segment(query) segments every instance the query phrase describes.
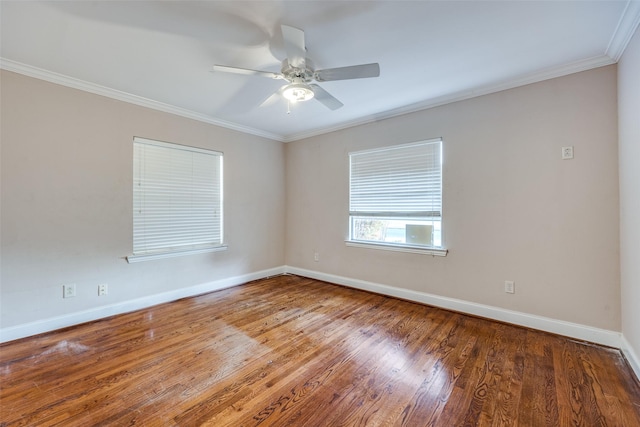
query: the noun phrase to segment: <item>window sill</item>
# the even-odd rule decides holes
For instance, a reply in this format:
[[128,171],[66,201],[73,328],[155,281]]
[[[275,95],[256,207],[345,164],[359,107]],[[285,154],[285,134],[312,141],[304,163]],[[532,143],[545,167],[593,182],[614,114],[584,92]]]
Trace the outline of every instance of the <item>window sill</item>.
[[219,246],[195,249],[190,249],[186,250],[165,252],[145,254],[134,255],[130,255],[126,257],[127,262],[131,264],[132,263],[168,258],[177,257],[181,256],[205,253],[222,251],[226,251],[229,247],[225,245]]
[[418,246],[400,245],[384,243],[379,243],[355,241],[345,241],[347,246],[383,250],[422,254],[424,255],[441,256],[443,257],[447,255],[448,250],[443,248],[422,247]]

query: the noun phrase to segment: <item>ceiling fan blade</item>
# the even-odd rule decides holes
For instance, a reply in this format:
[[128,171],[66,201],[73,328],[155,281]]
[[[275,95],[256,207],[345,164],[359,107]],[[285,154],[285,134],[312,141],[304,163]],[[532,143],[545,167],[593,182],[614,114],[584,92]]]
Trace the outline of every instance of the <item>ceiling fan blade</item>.
[[366,64],[329,69],[319,70],[315,72],[315,81],[328,81],[341,80],[365,78],[378,77],[380,74],[380,68],[378,63],[373,63],[369,64]]
[[258,75],[274,79],[281,79],[284,77],[280,74],[271,72],[254,70],[249,69],[226,66],[218,65],[214,65],[211,71],[216,72],[223,72],[239,74],[248,75]]
[[304,32],[300,29],[284,25],[281,25],[281,28],[288,60],[290,66],[304,69],[306,64],[306,52]]
[[281,99],[282,99],[282,94],[284,90],[288,85],[285,85],[281,87],[281,88],[271,95],[264,101],[258,106],[261,107],[266,107],[270,106],[274,104]]
[[341,108],[344,104],[334,97],[329,93],[325,90],[319,86],[315,84],[308,85],[312,88],[314,94],[314,98],[316,99],[330,109],[335,110]]

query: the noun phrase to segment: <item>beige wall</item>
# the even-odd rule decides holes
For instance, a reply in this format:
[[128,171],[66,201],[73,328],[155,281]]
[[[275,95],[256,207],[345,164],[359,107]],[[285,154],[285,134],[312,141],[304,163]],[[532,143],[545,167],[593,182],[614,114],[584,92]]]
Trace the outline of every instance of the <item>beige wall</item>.
[[[284,152],[283,144],[53,84],[9,72],[1,71],[1,115],[2,254],[0,326],[4,328],[136,299],[280,266],[284,264]],[[123,259],[132,251],[132,136],[138,136],[224,151],[225,173],[225,238],[229,251],[129,264]],[[76,283],[78,297],[62,300],[62,283]],[[97,297],[98,283],[109,283],[109,296]]]
[[[620,297],[616,66],[609,66],[287,144],[286,265],[538,315],[614,331],[620,331]],[[344,246],[348,230],[348,152],[356,150],[433,138],[444,138],[444,242],[450,253],[445,258]],[[561,160],[561,146],[575,146],[575,160]],[[510,295],[503,291],[504,280],[515,280],[517,293]],[[320,262],[314,262],[313,252],[319,252]]]
[[[2,253],[0,326],[4,328],[132,300],[213,281],[286,265],[612,330],[621,331],[619,239],[616,66],[609,66],[287,144],[271,141],[3,71],[2,75],[1,186]],[[123,257],[131,253],[131,199],[132,139],[133,135],[215,149],[225,152],[225,234],[229,251],[127,265]],[[347,247],[348,151],[433,138],[444,138],[444,240],[450,253],[446,258]],[[627,308],[625,315],[625,333],[638,349],[637,314]],[[61,283],[77,283],[78,298],[61,299]],[[637,194],[637,175],[621,181],[624,206],[625,190]],[[573,144],[576,158],[567,162],[560,159],[560,147]],[[628,53],[623,61],[636,76],[638,57]],[[516,281],[516,295],[503,293],[503,280]],[[97,297],[97,283],[109,283],[109,297]],[[627,285],[627,296],[638,301],[637,287]],[[637,214],[637,210],[623,210],[622,217]],[[320,262],[313,262],[314,251],[320,254]],[[637,274],[626,283],[637,283]]]
[[620,198],[621,267],[622,313],[622,332],[635,354],[636,371],[640,376],[640,325],[640,76],[640,30],[639,29],[627,47],[619,65],[619,85],[618,89],[619,109],[619,150]]

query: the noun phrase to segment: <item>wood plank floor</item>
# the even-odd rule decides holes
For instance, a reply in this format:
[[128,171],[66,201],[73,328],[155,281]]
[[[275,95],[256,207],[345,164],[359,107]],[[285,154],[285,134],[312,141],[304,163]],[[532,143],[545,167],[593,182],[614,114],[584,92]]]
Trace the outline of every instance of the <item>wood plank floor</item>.
[[539,332],[294,276],[280,276],[15,342],[0,346],[0,426],[129,426],[459,426],[640,426],[640,387],[619,351]]

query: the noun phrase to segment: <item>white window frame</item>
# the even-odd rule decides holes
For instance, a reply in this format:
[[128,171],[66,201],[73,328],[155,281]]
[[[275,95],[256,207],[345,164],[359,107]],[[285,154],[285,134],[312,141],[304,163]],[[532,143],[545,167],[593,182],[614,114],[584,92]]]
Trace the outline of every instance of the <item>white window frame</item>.
[[227,246],[223,242],[223,153],[209,150],[137,137],[133,138],[133,254],[127,257],[128,263],[193,254],[226,250]]
[[[349,235],[345,242],[348,246],[444,256],[449,252],[445,249],[442,228],[442,138],[433,139],[354,152],[349,152]],[[409,221],[413,220],[428,221],[432,219],[440,223],[440,246],[406,243],[395,243],[373,240],[362,240],[354,237],[353,223],[358,218],[376,218],[387,220]],[[402,203],[401,198],[407,196],[406,192],[398,192],[399,199],[388,203],[369,195],[380,191],[380,197],[386,199],[395,195],[384,189],[385,183],[397,180],[405,189],[409,186],[414,185],[415,181],[401,178],[405,176],[410,176],[419,173],[422,178],[422,184],[416,187],[421,193],[427,195],[419,198],[409,195],[410,203]],[[438,159],[437,170],[430,166],[416,170],[410,163],[412,156],[424,149],[422,155],[435,148]],[[380,162],[380,155],[396,156],[396,164],[390,168]],[[367,174],[366,169],[371,165],[376,174]],[[439,181],[437,187],[432,186],[434,174]],[[371,177],[375,185],[371,186]]]

